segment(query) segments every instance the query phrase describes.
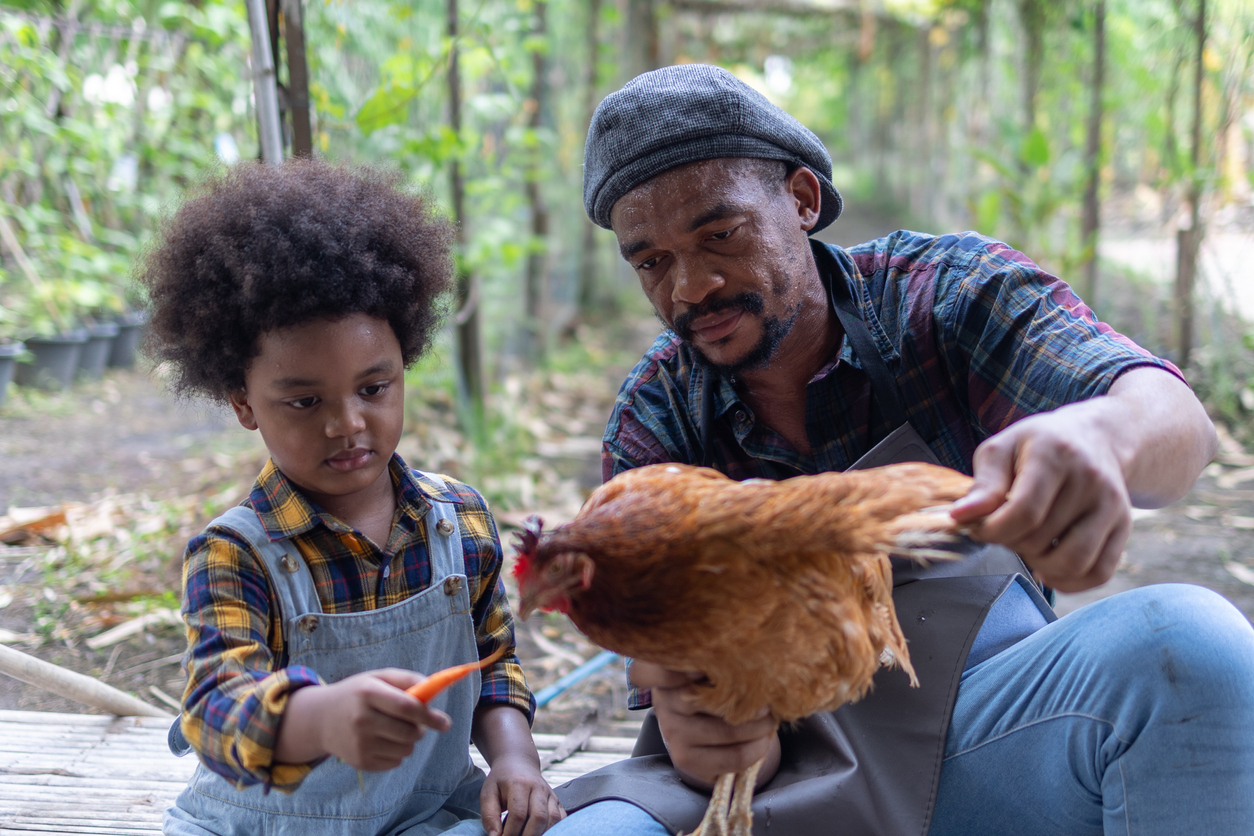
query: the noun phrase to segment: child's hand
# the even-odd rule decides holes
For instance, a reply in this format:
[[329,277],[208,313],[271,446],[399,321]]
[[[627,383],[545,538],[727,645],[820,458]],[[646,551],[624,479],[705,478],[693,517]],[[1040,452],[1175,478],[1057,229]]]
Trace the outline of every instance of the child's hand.
[[395,768],[410,754],[427,727],[442,733],[450,728],[451,720],[445,713],[428,707],[405,692],[405,688],[423,680],[422,675],[409,671],[391,668],[364,672],[327,686],[311,686],[294,691],[285,712],[275,756],[276,762],[305,763],[327,753],[358,769],[378,772]]
[[[548,783],[542,776],[534,758],[521,753],[517,755],[502,755],[496,758],[481,790],[480,798],[482,822],[488,836],[538,836],[565,817],[565,813]],[[501,817],[503,809],[509,813],[503,824]]]

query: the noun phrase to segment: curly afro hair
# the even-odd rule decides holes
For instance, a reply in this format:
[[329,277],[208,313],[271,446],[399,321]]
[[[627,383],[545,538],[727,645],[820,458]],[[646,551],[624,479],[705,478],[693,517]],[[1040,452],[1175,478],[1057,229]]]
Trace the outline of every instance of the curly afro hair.
[[152,303],[146,352],[171,366],[175,391],[183,395],[202,395],[221,401],[244,387],[246,369],[259,352],[261,334],[320,318],[338,319],[358,312],[388,320],[397,338],[407,367],[423,353],[441,316],[441,296],[452,286],[451,225],[437,214],[428,199],[399,192],[397,175],[309,160],[293,160],[276,167],[247,162],[202,181],[160,232],[139,268],[138,277]]

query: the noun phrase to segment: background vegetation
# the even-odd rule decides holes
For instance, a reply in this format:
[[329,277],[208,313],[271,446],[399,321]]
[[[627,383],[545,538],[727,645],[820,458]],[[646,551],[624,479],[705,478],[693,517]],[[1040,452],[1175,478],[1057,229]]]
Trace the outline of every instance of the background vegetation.
[[[395,166],[443,199],[462,228],[461,290],[431,383],[454,399],[470,432],[484,438],[502,412],[475,408],[513,374],[558,362],[590,362],[586,338],[641,312],[642,301],[616,258],[611,235],[588,224],[580,207],[583,135],[594,103],[635,73],[671,62],[706,61],[726,66],[815,129],[831,149],[850,218],[867,215],[929,231],[969,228],[1009,241],[1072,282],[1102,315],[1152,349],[1180,361],[1217,414],[1240,430],[1254,413],[1254,347],[1247,329],[1204,282],[1194,288],[1192,264],[1207,230],[1226,225],[1250,229],[1251,59],[1254,54],[1254,9],[1244,0],[461,0],[310,0],[270,0],[286,140],[292,144],[302,97],[291,54],[293,36],[303,34],[312,152],[329,158]],[[186,183],[209,167],[259,155],[247,17],[242,0],[0,0],[0,222],[9,225],[12,242],[0,242],[0,339],[50,333],[142,303],[129,295],[129,264]],[[1182,284],[1174,289],[1094,258],[1103,235],[1180,239]]]

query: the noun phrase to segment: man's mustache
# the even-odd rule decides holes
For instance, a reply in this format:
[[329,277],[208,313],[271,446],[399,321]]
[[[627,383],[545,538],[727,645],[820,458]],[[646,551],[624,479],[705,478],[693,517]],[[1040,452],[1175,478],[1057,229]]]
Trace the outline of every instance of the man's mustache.
[[727,298],[710,300],[688,310],[676,317],[672,329],[683,340],[691,342],[693,338],[692,323],[700,317],[728,310],[738,309],[751,314],[760,314],[765,306],[761,294],[750,292],[746,292]]

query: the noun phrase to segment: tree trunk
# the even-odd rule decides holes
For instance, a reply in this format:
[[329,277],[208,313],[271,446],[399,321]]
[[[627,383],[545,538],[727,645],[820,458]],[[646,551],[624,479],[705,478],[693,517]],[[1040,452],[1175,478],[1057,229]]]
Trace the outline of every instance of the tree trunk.
[[1176,134],[1177,111],[1177,102],[1180,85],[1180,79],[1185,61],[1183,50],[1176,57],[1167,94],[1163,148],[1163,172],[1165,179],[1174,179],[1178,171],[1179,165],[1179,153]]
[[[525,356],[533,362],[542,358],[545,352],[546,336],[544,322],[547,278],[546,274],[549,225],[549,216],[540,187],[542,152],[538,145],[531,149],[526,177],[525,189],[531,216],[531,240],[526,263],[525,292]],[[537,49],[532,53],[533,75],[532,93],[528,105],[532,109],[529,124],[534,133],[544,125],[547,106],[547,64],[544,50]],[[547,35],[547,2],[540,0],[535,4],[536,27],[533,33],[542,41]]]
[[1023,104],[1025,133],[1029,133],[1036,127],[1037,117],[1037,106],[1044,49],[1045,11],[1044,5],[1045,0],[1019,0],[1019,14],[1025,37],[1026,45],[1024,73]]
[[1188,228],[1180,230],[1177,237],[1178,249],[1176,287],[1177,329],[1177,347],[1179,364],[1183,369],[1189,365],[1193,338],[1193,306],[1198,254],[1204,233],[1201,228],[1200,205],[1202,189],[1201,157],[1203,101],[1204,57],[1206,27],[1205,20],[1206,0],[1198,0],[1197,13],[1194,23],[1194,33],[1196,41],[1196,55],[1194,81],[1194,108],[1192,129],[1191,166],[1188,196],[1190,211]]
[[[579,320],[585,320],[590,317],[596,306],[597,287],[596,250],[596,226],[585,216],[581,248],[580,277],[577,298]],[[599,41],[599,26],[601,11],[601,0],[589,0],[588,9],[589,18],[587,32],[587,60],[584,97],[585,125],[590,126],[597,102],[598,61],[600,56]]]
[[1083,203],[1081,230],[1081,239],[1084,250],[1084,285],[1082,293],[1091,308],[1095,303],[1097,294],[1097,246],[1100,223],[1100,208],[1099,195],[1101,164],[1101,136],[1104,117],[1103,108],[1105,50],[1105,14],[1106,0],[1096,0],[1095,8],[1094,55],[1093,73],[1091,81],[1091,99],[1087,130],[1085,157],[1087,180]]
[[916,96],[916,112],[912,123],[917,126],[911,148],[906,188],[908,197],[907,203],[913,216],[932,224],[935,219],[931,217],[933,191],[938,187],[931,179],[931,161],[933,138],[932,99],[932,86],[933,64],[929,28],[925,24],[915,31],[918,68]]
[[[486,394],[480,341],[479,292],[477,277],[466,266],[463,258],[459,265],[456,283],[458,310],[454,317],[459,374],[459,389],[476,421],[482,415]],[[461,129],[461,99],[458,44],[459,21],[457,0],[447,0],[447,34],[450,39],[448,82],[450,127],[459,137]],[[454,158],[450,165],[450,186],[456,230],[456,242],[458,254],[464,256],[466,241],[466,217],[464,203],[464,186],[459,159]]]
[[990,0],[981,0],[977,6],[976,27],[978,62],[978,84],[979,98],[972,109],[970,130],[976,147],[982,147],[987,137],[989,120],[992,59],[990,29]]
[[312,139],[308,85],[308,74],[303,19],[302,0],[280,0],[284,21],[283,30],[288,62],[288,101],[291,118],[291,152],[293,156],[312,157]]
[[626,15],[624,63],[629,78],[660,67],[660,49],[657,14],[657,0],[626,0]]

